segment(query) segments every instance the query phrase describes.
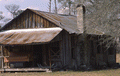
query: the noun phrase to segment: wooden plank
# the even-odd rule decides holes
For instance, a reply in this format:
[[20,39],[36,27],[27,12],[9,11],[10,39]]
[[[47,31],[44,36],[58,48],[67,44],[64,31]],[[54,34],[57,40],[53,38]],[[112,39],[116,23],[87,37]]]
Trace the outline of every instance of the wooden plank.
[[38,28],[40,28],[41,22],[41,18],[42,17],[38,16]]
[[32,28],[35,28],[35,14],[32,14]]
[[43,25],[43,18],[41,16],[41,20],[40,24],[41,22],[40,27],[43,27],[44,23]]
[[69,66],[71,63],[70,64],[71,60],[71,37],[68,33],[68,48],[69,58],[68,62],[69,60]]
[[17,57],[4,57],[4,62],[18,62],[29,61],[29,57],[27,56],[19,56]]
[[50,27],[47,25],[48,22],[47,19],[45,19],[46,22],[46,28]]
[[49,21],[47,21],[47,27],[51,27],[49,25]]
[[19,29],[19,23],[17,22],[19,22],[17,18],[16,21],[17,29]]
[[24,26],[24,15],[25,14],[21,15],[21,27],[23,30]]
[[49,27],[47,25],[47,20],[45,19],[44,18],[45,22],[44,20],[45,24],[45,28]]
[[46,65],[47,64],[46,59],[46,45],[44,44],[42,48],[42,53],[43,57],[42,55],[43,59],[43,64]]
[[36,28],[39,28],[39,19],[38,21],[39,17],[36,13]]
[[12,26],[13,24],[12,29],[15,29],[15,21],[13,21]]
[[21,30],[23,25],[22,24],[22,17],[20,15],[19,20],[19,27]]
[[28,28],[28,13],[26,13],[25,16],[25,27]]
[[49,46],[49,59],[50,71],[51,69],[51,51]]
[[45,19],[43,17],[43,27],[46,28]]
[[[3,46],[1,46],[1,56],[3,56]],[[4,59],[2,57],[2,68],[4,68]]]
[[33,27],[33,23],[32,25],[33,21],[32,19],[33,15],[32,13],[29,13],[29,18],[28,16],[29,22],[29,28],[32,28]]
[[38,22],[38,17],[35,13],[35,28],[38,28],[37,24]]
[[19,30],[20,28],[20,19],[17,19],[17,24]]
[[9,68],[5,69],[0,69],[0,71],[4,71],[5,72],[10,71],[8,72],[13,72],[16,71],[14,72],[18,71],[16,72],[21,71],[43,71],[48,72],[50,70],[48,69],[36,68]]
[[69,35],[65,30],[65,35],[66,47],[66,51],[65,49],[66,53],[65,51],[66,55],[65,53],[66,57],[65,55],[66,59],[66,65],[69,65],[70,63],[70,57],[71,59],[70,55],[70,51],[69,47],[70,49],[69,44]]
[[64,31],[62,31],[62,39],[61,44],[62,48],[61,46],[62,50],[61,49],[62,54],[61,56],[62,58],[62,63],[64,67],[65,65],[65,49],[66,51],[65,46],[66,48],[65,38]]
[[23,22],[23,28],[25,28],[25,14],[23,14],[23,20],[22,18]]
[[49,22],[49,27],[52,27],[51,22]]

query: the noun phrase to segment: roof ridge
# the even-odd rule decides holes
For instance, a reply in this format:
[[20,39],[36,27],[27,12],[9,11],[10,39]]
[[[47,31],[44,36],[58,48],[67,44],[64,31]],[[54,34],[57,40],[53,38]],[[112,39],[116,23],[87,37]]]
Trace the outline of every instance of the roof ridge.
[[[47,13],[51,14],[55,14],[55,13],[44,11],[37,10],[26,8],[29,10],[31,10],[39,12]],[[63,14],[57,14],[55,15],[67,16],[74,16],[77,17],[75,15],[71,15]]]

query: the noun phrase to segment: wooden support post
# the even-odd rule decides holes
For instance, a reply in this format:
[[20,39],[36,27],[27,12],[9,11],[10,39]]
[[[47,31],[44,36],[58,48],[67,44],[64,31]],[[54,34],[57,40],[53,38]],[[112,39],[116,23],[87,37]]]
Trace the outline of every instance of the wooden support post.
[[[34,61],[35,57],[34,59],[35,50],[34,52],[34,47],[32,45],[32,54],[33,52],[32,56],[33,55],[32,59],[33,57],[32,64],[33,68],[35,64],[35,59]],[[27,50],[28,50],[28,46],[26,45]]]
[[50,51],[51,51],[49,46],[49,58],[50,69],[51,71],[51,52]]
[[3,52],[3,46],[1,46],[1,50],[2,62],[2,68],[4,68],[4,63]]
[[44,44],[42,49],[42,53],[43,57],[42,55],[43,59],[43,64],[44,66],[47,65],[46,60],[46,45]]

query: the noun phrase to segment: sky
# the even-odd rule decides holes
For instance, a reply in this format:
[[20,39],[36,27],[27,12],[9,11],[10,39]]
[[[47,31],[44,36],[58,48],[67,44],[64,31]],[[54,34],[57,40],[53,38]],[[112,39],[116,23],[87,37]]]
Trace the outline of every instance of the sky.
[[42,11],[48,11],[48,8],[49,0],[0,0],[0,11],[2,11],[4,16],[8,18],[12,18],[12,16],[10,12],[5,8],[5,5],[15,4],[20,6],[19,10],[20,9],[23,9],[21,10],[29,8]]

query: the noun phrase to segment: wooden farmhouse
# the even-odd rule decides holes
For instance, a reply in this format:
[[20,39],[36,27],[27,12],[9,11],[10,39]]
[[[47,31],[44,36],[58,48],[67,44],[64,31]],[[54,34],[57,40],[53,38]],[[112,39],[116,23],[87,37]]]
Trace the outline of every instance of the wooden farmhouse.
[[1,52],[0,50],[1,56],[1,68],[7,71],[7,70],[14,69],[16,72],[15,68],[19,69],[24,68],[36,68],[39,70],[40,68],[45,69],[45,68],[50,69],[57,69],[55,68],[64,69],[81,69],[85,67],[93,67],[95,68],[99,66],[110,66],[116,63],[116,54],[115,45],[112,46],[108,49],[106,49],[105,43],[100,45],[99,39],[102,37],[107,37],[102,35],[101,36],[101,32],[98,32],[94,34],[87,34],[86,39],[83,34],[84,32],[84,25],[83,27],[84,21],[83,17],[84,19],[83,7],[79,6],[81,7],[78,7],[78,13],[77,17],[75,16],[66,15],[50,13],[36,10],[28,9],[27,9],[18,16],[5,25],[1,30],[0,34],[0,38]]

